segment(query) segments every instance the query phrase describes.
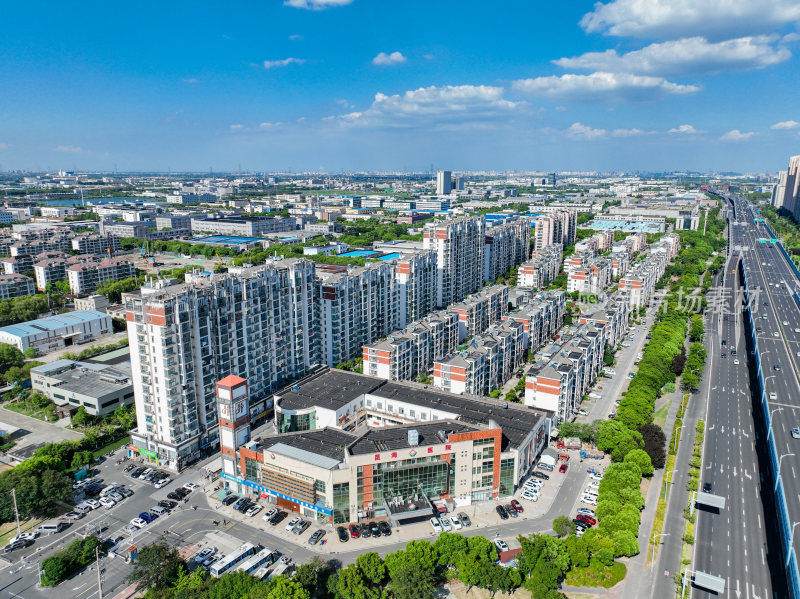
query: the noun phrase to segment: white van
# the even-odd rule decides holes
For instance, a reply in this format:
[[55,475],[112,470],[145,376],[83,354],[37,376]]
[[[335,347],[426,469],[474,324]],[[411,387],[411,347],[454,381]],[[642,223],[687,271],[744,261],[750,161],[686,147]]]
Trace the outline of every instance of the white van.
[[158,505],[152,507],[147,511],[158,514],[160,516],[165,515],[163,514],[168,513],[168,510]]
[[66,521],[58,520],[51,520],[42,523],[36,530],[37,533],[42,534],[49,534],[56,533],[60,532],[68,527],[70,525]]
[[138,477],[140,480],[144,480],[149,474],[153,472],[153,468],[148,468]]

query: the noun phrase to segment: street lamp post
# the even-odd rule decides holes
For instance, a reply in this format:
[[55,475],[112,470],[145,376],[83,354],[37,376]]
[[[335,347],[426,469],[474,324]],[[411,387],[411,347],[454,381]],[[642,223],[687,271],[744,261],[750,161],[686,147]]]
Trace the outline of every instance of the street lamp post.
[[772,422],[773,414],[779,411],[783,411],[783,407],[777,407],[772,409],[769,413],[769,417],[770,427]]
[[787,565],[790,558],[792,549],[794,532],[797,525],[800,524],[800,520],[792,524],[791,532],[790,534],[789,549],[787,552]]
[[666,500],[668,481],[668,475],[673,474],[677,472],[677,468],[665,473],[664,480],[664,499]]
[[794,456],[796,455],[793,453],[787,453],[779,456],[778,461],[778,465],[776,473],[776,481],[775,488],[776,490],[780,480],[780,472],[782,461],[785,457]]
[[[679,434],[676,434],[674,438],[673,445],[673,452],[677,451],[676,450],[676,446],[679,438]],[[679,425],[676,431],[678,433],[680,432],[683,427],[683,423]]]
[[653,541],[652,547],[651,562],[654,562],[655,556],[655,548],[658,543],[657,544],[657,539],[661,537],[670,536],[670,533],[661,533],[654,536]]

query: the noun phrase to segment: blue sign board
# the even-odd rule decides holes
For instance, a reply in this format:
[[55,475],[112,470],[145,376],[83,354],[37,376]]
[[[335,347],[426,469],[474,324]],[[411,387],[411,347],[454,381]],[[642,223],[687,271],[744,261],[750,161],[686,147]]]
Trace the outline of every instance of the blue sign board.
[[261,492],[287,500],[313,510],[329,515],[333,514],[333,510],[322,506],[308,503],[269,489],[257,483],[248,480],[233,476],[223,472],[219,475],[224,479],[251,487]]

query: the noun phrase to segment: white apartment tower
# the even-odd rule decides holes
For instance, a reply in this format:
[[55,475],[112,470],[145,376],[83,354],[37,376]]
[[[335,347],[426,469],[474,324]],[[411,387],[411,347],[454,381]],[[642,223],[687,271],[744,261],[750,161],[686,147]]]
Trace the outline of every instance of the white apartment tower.
[[398,316],[398,302],[397,283],[394,276],[394,265],[382,261],[362,267],[343,269],[318,269],[320,301],[320,314],[322,333],[322,361],[331,366],[354,359],[362,354],[362,347],[387,335],[397,328]]
[[398,325],[401,329],[409,323],[420,319],[434,310],[436,301],[436,278],[437,274],[436,265],[436,252],[429,250],[403,256],[395,262],[395,276],[398,288]]
[[436,188],[436,195],[449,195],[452,190],[452,175],[451,171],[437,171]]
[[305,375],[312,365],[319,363],[319,342],[314,263],[304,260],[288,259],[258,267],[244,269],[236,275],[188,275],[185,284],[145,286],[139,291],[123,295],[130,345],[138,428],[131,435],[132,445],[151,461],[178,471],[201,457],[205,449],[213,449],[220,442],[215,384],[232,373],[249,381],[249,397],[254,400],[261,399],[293,378]]
[[461,300],[467,295],[476,291],[482,286],[484,271],[485,231],[485,218],[481,216],[471,216],[440,222],[426,224],[423,233],[423,248],[435,250],[437,259],[436,304],[439,309]]

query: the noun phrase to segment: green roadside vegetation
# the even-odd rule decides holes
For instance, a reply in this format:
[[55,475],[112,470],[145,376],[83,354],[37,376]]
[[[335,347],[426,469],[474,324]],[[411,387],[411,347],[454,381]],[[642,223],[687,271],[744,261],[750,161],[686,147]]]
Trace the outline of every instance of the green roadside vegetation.
[[497,565],[498,551],[493,541],[481,536],[465,537],[457,533],[441,533],[432,544],[429,540],[411,540],[404,548],[382,557],[374,552],[363,553],[352,564],[337,570],[319,557],[299,566],[291,579],[281,575],[265,582],[240,571],[212,579],[200,568],[189,574],[187,566],[175,550],[163,543],[142,547],[128,581],[138,583],[148,599],[214,599],[226,597],[247,597],[263,599],[432,599],[441,594],[440,586],[451,581],[460,581],[469,590],[474,587],[488,590],[493,595],[498,592],[510,593],[519,588],[529,591],[533,597],[545,599],[564,599],[558,588],[562,583],[611,587],[625,577],[625,566],[613,560],[616,554],[614,543],[605,535],[589,529],[581,539],[572,534],[571,522],[567,521],[563,538],[541,533],[517,537],[523,551],[517,556],[516,568]]
[[689,478],[687,482],[687,489],[690,493],[689,504],[684,508],[683,515],[685,522],[684,534],[682,538],[683,542],[681,554],[681,564],[680,571],[675,573],[675,581],[679,586],[685,569],[691,562],[692,547],[695,541],[694,532],[696,517],[696,511],[692,509],[692,493],[699,489],[699,482],[702,463],[702,454],[705,430],[705,424],[703,420],[697,420],[692,457],[690,463]]
[[100,548],[100,555],[104,553],[101,542],[94,536],[87,537],[75,540],[63,550],[56,553],[42,561],[41,567],[42,571],[41,580],[44,587],[56,585],[96,560],[96,548]]

